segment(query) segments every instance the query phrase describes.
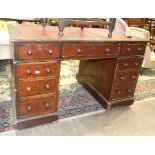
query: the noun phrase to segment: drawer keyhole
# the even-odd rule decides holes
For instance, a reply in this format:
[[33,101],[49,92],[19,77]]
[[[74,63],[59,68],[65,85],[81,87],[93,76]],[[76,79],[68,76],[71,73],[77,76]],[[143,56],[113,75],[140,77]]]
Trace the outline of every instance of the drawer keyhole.
[[111,51],[109,50],[111,49],[107,48],[104,50],[109,53]]
[[137,50],[140,51],[143,49],[139,47],[138,46]]
[[125,80],[125,77],[123,76],[121,76],[121,80]]
[[128,67],[128,64],[126,63],[122,65],[125,67]]
[[130,50],[131,52],[131,48],[127,48],[128,53]]

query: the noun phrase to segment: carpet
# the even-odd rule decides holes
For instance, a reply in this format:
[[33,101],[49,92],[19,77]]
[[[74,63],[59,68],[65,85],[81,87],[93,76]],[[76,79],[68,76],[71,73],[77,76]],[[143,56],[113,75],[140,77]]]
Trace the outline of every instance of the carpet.
[[[68,61],[63,61],[61,62],[60,83],[59,87],[60,93],[59,92],[58,113],[60,119],[82,114],[99,110],[103,109],[99,103],[94,99],[92,95],[88,93],[88,91],[83,88],[83,86],[78,83],[77,82],[75,77],[78,71],[78,69],[79,61],[75,60],[72,60]],[[10,81],[10,63],[9,61],[3,65],[3,69],[0,74],[0,131],[3,131],[12,129],[14,124],[15,124],[13,103],[11,102],[10,89],[11,82]],[[149,71],[146,71],[142,77],[140,75],[136,89],[135,95],[135,99],[136,101],[155,96],[155,71]]]

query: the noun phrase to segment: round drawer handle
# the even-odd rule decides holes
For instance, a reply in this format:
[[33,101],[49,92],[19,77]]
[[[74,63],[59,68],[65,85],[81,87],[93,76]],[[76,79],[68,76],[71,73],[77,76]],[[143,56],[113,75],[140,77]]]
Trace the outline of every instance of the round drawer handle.
[[128,64],[126,63],[122,65],[125,67],[128,67]]
[[32,55],[32,51],[30,50],[28,50],[27,53],[27,55],[30,55],[28,56]]
[[128,91],[131,95],[132,91],[131,88],[130,90],[129,88]]
[[81,49],[80,48],[76,48],[78,49],[76,50],[78,54],[81,54]]
[[128,53],[130,50],[131,52],[131,48],[127,48]]
[[29,104],[29,106],[27,106],[27,110],[30,111],[32,110],[32,108]]
[[46,68],[46,73],[50,74],[51,72],[50,68]]
[[140,51],[143,49],[139,47],[138,46],[137,50]]
[[131,79],[136,79],[136,76],[134,75],[130,76],[133,78]]
[[105,49],[106,52],[110,52],[110,49],[108,48]]
[[31,91],[31,87],[27,87],[26,89],[29,93]]
[[122,91],[117,91],[118,96],[119,95],[122,94]]
[[54,54],[53,53],[53,50],[52,49],[48,49],[49,56],[50,55]]
[[31,69],[27,69],[26,71],[27,75],[31,75],[32,71],[31,73]]
[[125,80],[125,77],[123,76],[121,76],[121,80]]
[[46,89],[49,89],[50,87],[49,83],[48,85],[47,83],[45,86]]
[[45,108],[49,108],[49,103],[47,101],[45,104]]
[[135,66],[139,66],[139,63],[135,62],[135,64],[134,62]]

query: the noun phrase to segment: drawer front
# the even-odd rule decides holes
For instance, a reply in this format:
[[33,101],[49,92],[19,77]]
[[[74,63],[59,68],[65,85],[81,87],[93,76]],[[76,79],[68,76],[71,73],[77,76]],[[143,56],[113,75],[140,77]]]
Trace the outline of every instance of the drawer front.
[[103,44],[99,45],[95,45],[94,51],[93,52],[93,56],[100,57],[113,56],[118,55],[120,46],[119,44]]
[[16,65],[16,77],[21,78],[19,79],[26,78],[32,78],[39,77],[54,76],[58,76],[59,74],[60,66],[58,62],[54,61],[52,62],[46,63],[44,62],[40,63],[42,62],[30,63],[21,63]]
[[120,49],[120,55],[124,56],[135,55],[144,55],[145,50],[146,46],[147,45],[143,43],[139,44],[124,44],[126,43],[122,44],[122,45]]
[[51,95],[47,97],[33,98],[19,99],[19,102],[18,100],[16,107],[17,105],[17,117],[20,118],[28,117],[32,116],[36,116],[44,114],[48,114],[54,112],[56,112],[57,108],[57,99],[55,95]]
[[115,100],[124,98],[129,97],[133,97],[135,89],[136,84],[125,85],[121,84],[123,85],[119,84],[121,85],[117,84],[119,85],[114,85],[112,89],[111,98],[111,100]]
[[140,71],[127,71],[129,72],[125,71],[117,71],[116,75],[115,76],[114,83],[117,84],[133,83],[136,83],[138,78],[139,72]]
[[42,80],[36,79],[38,80],[34,79],[32,80],[25,80],[19,81],[19,85],[17,89],[18,90],[17,93],[18,96],[23,97],[37,95],[52,93],[55,93],[57,90],[58,85],[58,81],[55,79],[45,79],[47,80],[43,79],[44,80],[40,79]]
[[59,50],[60,48],[58,44],[47,44],[43,43],[45,44],[33,43],[35,44],[24,44],[16,45],[16,50],[15,59],[26,60],[32,60],[45,59],[58,58],[59,56]]
[[63,57],[88,57],[92,56],[93,50],[94,50],[94,46],[91,44],[64,44],[63,49]]
[[129,70],[127,69],[137,70],[138,69],[139,70],[142,64],[143,58],[122,58],[124,59],[119,59],[118,64],[118,65],[117,69],[120,70]]

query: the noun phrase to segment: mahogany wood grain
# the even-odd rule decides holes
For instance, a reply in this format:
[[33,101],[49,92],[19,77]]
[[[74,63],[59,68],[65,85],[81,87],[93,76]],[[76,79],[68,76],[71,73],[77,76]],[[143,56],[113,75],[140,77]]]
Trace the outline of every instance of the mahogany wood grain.
[[79,70],[78,76],[83,77],[83,80],[84,78],[86,82],[88,82],[99,92],[108,100],[110,97],[111,90],[112,88],[113,80],[115,73],[115,71],[117,63],[117,59],[103,59],[99,60],[86,60],[80,61]]
[[[51,122],[59,117],[53,113],[57,111],[58,94],[60,67],[60,61],[64,60],[73,59],[80,60],[79,71],[77,79],[99,102],[105,109],[108,109],[133,104],[134,100],[133,97],[140,69],[142,62],[147,40],[134,37],[129,38],[124,35],[120,34],[114,32],[112,38],[107,38],[108,31],[103,29],[87,28],[81,30],[81,28],[74,28],[66,27],[64,31],[64,35],[60,37],[58,34],[58,27],[44,27],[35,25],[14,25],[8,27],[10,34],[10,41],[14,56],[13,64],[14,66],[14,73],[16,93],[16,109],[18,118],[17,128],[23,128]],[[52,115],[48,117],[44,116],[47,114]],[[41,117],[36,119],[35,117]]]

